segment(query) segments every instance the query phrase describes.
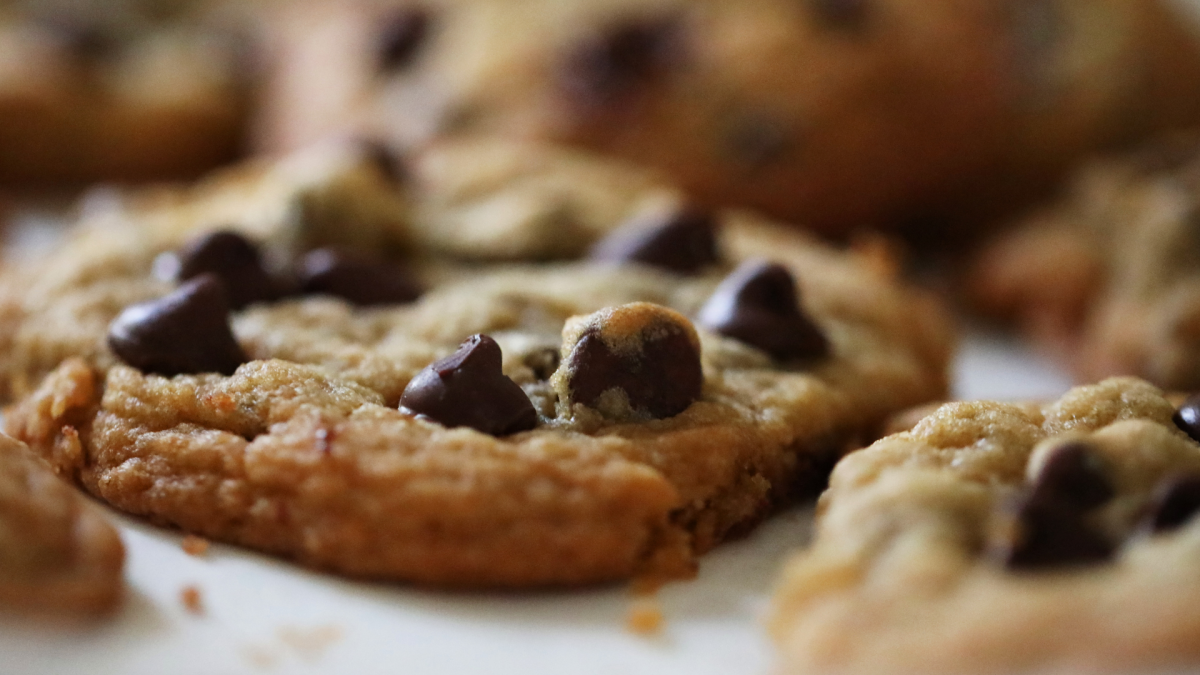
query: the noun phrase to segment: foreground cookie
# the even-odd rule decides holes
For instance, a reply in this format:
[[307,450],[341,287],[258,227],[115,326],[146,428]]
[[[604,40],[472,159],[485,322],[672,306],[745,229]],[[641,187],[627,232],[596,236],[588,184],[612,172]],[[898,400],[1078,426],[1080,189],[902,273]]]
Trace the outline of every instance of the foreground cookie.
[[984,402],[947,404],[906,432],[891,436],[841,460],[822,499],[815,543],[787,566],[775,599],[771,627],[790,673],[1171,672],[1200,664],[1200,580],[1195,573],[1200,540],[1200,401],[1193,399],[1178,409],[1150,384],[1127,377],[1075,389],[1045,407]]
[[121,598],[124,550],[117,532],[81,495],[60,480],[22,444],[6,436],[0,436],[0,612],[15,611],[26,613],[91,614],[111,610]]
[[33,393],[6,413],[7,428],[37,449],[61,473],[119,508],[214,539],[236,542],[350,575],[460,586],[518,586],[596,582],[640,574],[687,575],[697,554],[752,526],[775,505],[822,482],[831,462],[892,412],[943,393],[950,340],[943,313],[864,262],[749,216],[687,209],[666,189],[624,167],[543,147],[479,145],[428,153],[402,171],[375,151],[323,150],[235,172],[184,192],[161,194],[96,217],[54,256],[6,279],[10,333],[2,371],[12,391]]
[[1137,375],[1165,387],[1186,390],[1200,388],[1200,258],[1197,254],[1196,209],[1200,202],[1200,148],[1195,139],[1177,138],[1147,149],[1133,157],[1094,163],[1080,172],[1069,195],[987,246],[974,262],[968,286],[975,306],[987,313],[1017,322],[1024,331],[1065,359],[1082,379],[1097,379],[1112,375]]
[[1200,49],[1165,2],[1135,0],[971,0],[747,0],[436,0],[425,2],[369,0],[344,3],[290,2],[270,24],[279,31],[261,141],[271,148],[295,147],[327,132],[368,127],[407,147],[461,135],[488,134],[569,142],[655,166],[711,204],[746,204],[833,234],[951,209],[947,200],[962,199],[954,208],[980,208],[981,196],[1055,171],[1081,153],[1158,128],[1189,123],[1200,115],[1192,93],[1200,79]]
[[234,157],[240,149],[248,108],[246,65],[238,59],[241,48],[228,31],[214,27],[191,2],[155,3],[140,9],[129,3],[8,2],[0,11],[0,145],[0,183],[42,183],[67,181],[130,180],[192,176]]

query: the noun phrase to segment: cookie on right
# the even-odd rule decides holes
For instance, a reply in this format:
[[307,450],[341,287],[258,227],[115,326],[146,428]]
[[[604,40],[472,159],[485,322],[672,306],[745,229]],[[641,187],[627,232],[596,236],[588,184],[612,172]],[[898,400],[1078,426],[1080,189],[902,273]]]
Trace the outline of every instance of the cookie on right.
[[1172,672],[1200,664],[1200,520],[1194,517],[1200,506],[1200,398],[1191,398],[1178,407],[1161,390],[1136,378],[1116,378],[1074,389],[1050,405],[962,402],[945,405],[907,431],[890,436],[840,461],[820,502],[815,543],[788,564],[775,596],[770,625],[786,673],[859,673]]

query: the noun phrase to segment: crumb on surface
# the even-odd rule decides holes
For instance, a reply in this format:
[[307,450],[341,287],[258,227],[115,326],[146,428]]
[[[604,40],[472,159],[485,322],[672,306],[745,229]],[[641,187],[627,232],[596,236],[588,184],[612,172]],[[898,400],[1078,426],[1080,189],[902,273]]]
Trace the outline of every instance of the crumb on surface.
[[249,644],[241,647],[240,651],[244,659],[253,667],[260,670],[273,669],[277,664],[278,656],[268,648],[261,645],[253,644]]
[[180,602],[188,613],[195,615],[200,615],[204,614],[204,607],[201,592],[198,586],[189,584],[183,587],[180,592]]
[[186,554],[195,557],[201,557],[205,555],[209,549],[210,543],[207,539],[193,535],[186,535],[181,542],[181,547]]
[[638,598],[633,601],[626,618],[626,627],[633,633],[644,636],[656,635],[662,631],[665,621],[661,608],[656,598]]
[[311,627],[283,626],[277,630],[277,636],[282,643],[296,652],[303,659],[309,661],[317,661],[327,649],[342,638],[343,634],[341,627],[334,625],[320,625]]

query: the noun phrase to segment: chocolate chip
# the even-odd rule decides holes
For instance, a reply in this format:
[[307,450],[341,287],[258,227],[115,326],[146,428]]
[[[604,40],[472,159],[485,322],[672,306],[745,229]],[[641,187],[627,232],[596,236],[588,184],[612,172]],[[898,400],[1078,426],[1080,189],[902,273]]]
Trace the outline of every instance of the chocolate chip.
[[1105,472],[1101,461],[1087,444],[1080,442],[1068,442],[1053,448],[1048,454],[1032,485],[1033,499],[1064,501],[1083,510],[1094,508],[1110,500],[1115,494],[1112,484]]
[[408,174],[404,163],[399,154],[386,144],[377,140],[364,140],[359,141],[364,157],[392,184],[401,184],[407,180]]
[[84,17],[69,15],[65,13],[56,13],[38,18],[38,23],[52,34],[55,39],[71,57],[82,63],[91,64],[112,58],[119,50],[120,42],[114,31],[98,22]]
[[538,417],[529,399],[522,389],[502,372],[502,354],[499,345],[488,335],[474,335],[464,342],[455,353],[428,366],[417,374],[405,389],[400,400],[401,410],[427,418],[449,427],[468,427],[487,434],[501,436],[531,429],[537,425]]
[[232,309],[240,309],[251,303],[275,299],[280,295],[276,284],[262,266],[260,254],[256,246],[240,234],[227,230],[219,230],[206,235],[190,243],[176,254],[177,268],[174,276],[177,281],[185,281],[209,273],[215,275],[225,286]]
[[1054,104],[1061,88],[1054,65],[1060,61],[1060,53],[1071,32],[1071,19],[1065,14],[1061,3],[1054,0],[1018,0],[1005,5],[1010,25],[1011,67],[1018,90],[1018,102],[1022,107],[1040,111]]
[[681,274],[693,273],[719,261],[716,240],[716,222],[712,213],[690,206],[686,206],[667,213],[639,214],[608,236],[594,245],[589,254],[591,260],[615,262],[634,262],[657,267]]
[[606,106],[619,101],[660,75],[677,57],[680,29],[679,21],[673,17],[635,19],[613,24],[603,31],[578,44],[567,56],[563,63],[562,74],[563,87],[578,101],[587,105]]
[[868,17],[868,0],[808,0],[809,4],[818,20],[821,24],[834,29],[852,31],[861,30],[864,26]]
[[830,352],[830,344],[820,329],[801,310],[793,277],[784,266],[763,261],[750,261],[743,264],[722,282],[699,312],[698,323],[713,331],[761,349],[778,360],[822,358]]
[[428,37],[432,23],[432,16],[426,9],[418,7],[408,7],[399,9],[383,20],[378,36],[377,53],[379,68],[384,71],[395,72],[410,66]]
[[322,248],[310,252],[303,257],[298,266],[298,282],[303,293],[332,295],[346,300],[356,305],[365,306],[408,303],[420,297],[422,288],[404,267],[371,258],[365,255],[331,248]]
[[1192,395],[1181,405],[1172,418],[1177,427],[1186,433],[1189,437],[1200,443],[1200,395]]
[[1175,475],[1167,478],[1159,484],[1152,499],[1150,512],[1143,524],[1143,529],[1153,533],[1170,531],[1185,525],[1200,509],[1200,475]]
[[1009,536],[993,544],[990,554],[993,560],[1012,570],[1033,570],[1100,563],[1110,560],[1115,550],[1112,544],[1088,525],[1081,510],[1069,503],[1059,500],[1045,500],[1029,492],[1003,506],[1003,515],[1011,524]]
[[[658,419],[668,418],[681,413],[700,397],[703,383],[699,342],[686,319],[667,309],[646,303],[635,303],[599,312],[590,318],[564,362],[566,399],[569,403],[581,403],[615,417],[622,415],[611,413],[615,403],[637,415]],[[611,400],[613,396],[625,398],[619,402]]]
[[748,171],[755,171],[768,166],[782,158],[791,150],[793,143],[791,136],[786,127],[776,120],[761,114],[743,114],[732,119],[727,125],[726,140],[729,155]]
[[213,372],[230,375],[247,359],[232,333],[229,322],[230,309],[224,286],[214,274],[204,274],[184,284],[173,292],[161,298],[127,307],[109,326],[108,345],[123,362],[145,372],[170,376],[180,374]]

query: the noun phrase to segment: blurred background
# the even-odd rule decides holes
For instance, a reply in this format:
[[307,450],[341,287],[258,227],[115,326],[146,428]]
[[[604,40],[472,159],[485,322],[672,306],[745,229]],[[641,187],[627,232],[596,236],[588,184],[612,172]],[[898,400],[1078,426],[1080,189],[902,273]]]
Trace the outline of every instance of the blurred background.
[[1194,0],[538,0],[8,0],[0,4],[0,215],[12,244],[67,218],[81,193],[101,197],[115,186],[193,179],[250,156],[283,154],[330,137],[371,139],[403,161],[448,141],[477,135],[568,146],[641,164],[688,190],[699,204],[749,207],[836,240],[882,247],[915,277],[945,292],[964,311],[1025,335],[1087,379],[1117,372],[1140,374],[1172,387],[1200,386],[1200,313],[1200,258],[1179,252],[1196,249],[1197,148],[1190,134],[1200,121],[1200,5]]

